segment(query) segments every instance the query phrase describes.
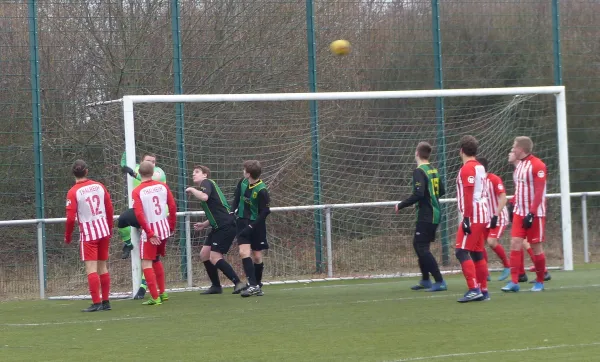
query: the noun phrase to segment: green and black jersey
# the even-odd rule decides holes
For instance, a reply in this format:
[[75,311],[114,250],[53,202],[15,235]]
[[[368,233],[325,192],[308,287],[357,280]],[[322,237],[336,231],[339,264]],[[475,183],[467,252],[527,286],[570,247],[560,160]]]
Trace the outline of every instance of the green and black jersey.
[[417,203],[417,222],[427,222],[435,224],[439,224],[441,217],[439,198],[445,194],[445,189],[438,173],[437,169],[433,168],[431,164],[427,163],[418,166],[413,172],[413,194],[399,204],[399,208],[403,208]]
[[234,218],[233,214],[230,214],[230,207],[225,197],[219,187],[213,180],[205,179],[199,185],[200,190],[208,195],[208,201],[201,201],[201,206],[206,215],[206,216],[210,223],[211,227],[215,230],[222,226],[234,224]]
[[258,180],[252,184],[250,184],[248,179],[241,179],[238,184],[235,191],[233,205],[236,210],[236,214],[239,219],[248,221],[245,224],[252,224],[253,228],[260,227],[264,228],[266,218],[270,212],[270,198],[266,184],[262,180]]

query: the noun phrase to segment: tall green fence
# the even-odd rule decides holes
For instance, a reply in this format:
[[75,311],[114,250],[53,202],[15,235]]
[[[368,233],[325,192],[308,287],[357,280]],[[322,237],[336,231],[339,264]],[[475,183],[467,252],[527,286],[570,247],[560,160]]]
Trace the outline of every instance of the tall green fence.
[[[106,164],[105,145],[97,127],[90,126],[86,104],[119,98],[129,94],[163,94],[364,91],[565,85],[567,89],[571,191],[600,191],[600,168],[596,151],[600,145],[600,2],[592,0],[486,0],[482,1],[452,0],[361,1],[357,0],[207,0],[102,0],[22,1],[0,1],[0,178],[0,220],[9,220],[64,217],[65,194],[73,181],[68,168],[76,158],[84,158],[101,181],[115,173],[114,166]],[[45,288],[59,290],[61,286],[80,283],[70,275],[81,273],[82,267],[73,256],[73,250],[63,247],[62,224],[43,226],[42,239],[38,239],[37,229],[27,226],[5,228],[0,246],[0,294],[37,295],[37,272],[51,275]],[[313,187],[306,203],[328,202],[327,193],[322,187],[318,136],[312,138],[310,179]],[[186,154],[184,149],[173,151],[179,159],[173,166],[180,186],[186,177],[185,168],[194,162],[215,163],[218,156]],[[312,250],[317,272],[323,270],[323,215],[316,211],[312,227],[316,249]],[[351,55],[334,58],[327,48],[334,39],[348,39],[352,45]],[[186,112],[182,104],[173,110],[173,124],[178,123],[180,142],[185,138]],[[306,109],[315,136],[319,131],[319,112],[316,103]],[[599,251],[599,229],[594,225],[589,230],[591,255]],[[580,228],[574,228],[576,262],[584,259]],[[587,199],[588,217],[598,216],[599,201]],[[573,199],[573,221],[578,225],[582,212],[578,199]],[[187,207],[183,192],[174,185],[181,207]],[[442,100],[436,105],[438,120],[444,120]],[[38,260],[37,243],[45,247],[44,260]],[[125,271],[114,283],[127,284],[129,277]],[[445,139],[440,128],[438,146]],[[117,204],[123,210],[126,199]]]

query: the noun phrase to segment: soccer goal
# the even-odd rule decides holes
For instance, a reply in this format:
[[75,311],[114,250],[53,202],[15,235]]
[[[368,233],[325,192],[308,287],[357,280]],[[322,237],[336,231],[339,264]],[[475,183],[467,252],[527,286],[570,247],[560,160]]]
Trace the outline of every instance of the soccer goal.
[[[411,208],[395,216],[392,204],[410,194],[415,147],[419,141],[429,141],[434,147],[432,162],[440,171],[447,190],[444,202],[444,217],[433,250],[446,271],[460,268],[453,255],[454,241],[458,218],[454,197],[456,190],[455,179],[461,163],[457,147],[458,138],[466,134],[474,135],[480,142],[480,154],[489,160],[489,171],[503,177],[509,196],[513,193],[512,166],[506,161],[515,136],[528,135],[534,142],[534,153],[547,163],[548,171],[548,201],[547,244],[549,264],[569,270],[573,268],[565,87],[559,86],[542,87],[362,92],[184,95],[127,95],[117,102],[90,107],[90,124],[98,124],[104,141],[105,179],[113,195],[117,214],[131,205],[132,180],[120,172],[120,161],[125,150],[127,165],[134,167],[144,152],[153,152],[179,202],[181,216],[176,238],[171,243],[166,263],[169,282],[204,286],[206,279],[198,257],[204,234],[196,234],[191,225],[200,219],[199,202],[187,198],[182,190],[191,185],[192,165],[201,164],[211,168],[211,178],[218,183],[230,201],[233,197],[233,189],[242,175],[241,163],[247,159],[257,159],[264,165],[262,178],[270,188],[272,212],[267,223],[271,248],[265,259],[265,280],[305,279],[330,276],[339,277],[393,275],[419,271],[412,245],[415,214]],[[138,247],[132,253],[133,289],[137,289],[140,276]],[[236,251],[232,250],[230,260],[239,268]],[[490,267],[501,266],[490,254]],[[506,247],[511,236],[507,232],[502,241]]]

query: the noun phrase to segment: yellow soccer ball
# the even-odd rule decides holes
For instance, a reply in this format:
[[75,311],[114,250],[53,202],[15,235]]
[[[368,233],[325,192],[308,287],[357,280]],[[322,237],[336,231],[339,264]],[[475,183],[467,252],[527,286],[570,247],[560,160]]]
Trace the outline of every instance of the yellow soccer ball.
[[338,55],[347,55],[350,51],[351,47],[349,42],[346,40],[334,40],[330,45],[330,49],[333,54]]

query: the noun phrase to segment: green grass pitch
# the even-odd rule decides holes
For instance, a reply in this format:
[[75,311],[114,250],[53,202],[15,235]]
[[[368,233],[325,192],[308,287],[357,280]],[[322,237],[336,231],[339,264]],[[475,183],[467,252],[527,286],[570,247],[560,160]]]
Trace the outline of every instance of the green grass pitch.
[[521,284],[524,291],[517,294],[505,294],[499,291],[505,282],[491,281],[492,301],[460,304],[455,301],[466,289],[464,279],[458,275],[448,276],[449,291],[437,293],[415,292],[408,289],[416,279],[361,280],[266,286],[264,297],[241,298],[225,288],[223,295],[200,296],[198,292],[171,293],[171,299],[160,306],[147,307],[134,300],[112,301],[113,310],[108,312],[80,313],[90,301],[21,301],[0,303],[0,361],[153,361],[431,361],[597,361],[600,354],[600,315],[597,308],[600,295],[600,270],[588,265],[571,272],[555,271],[544,293],[529,293],[530,284]]

